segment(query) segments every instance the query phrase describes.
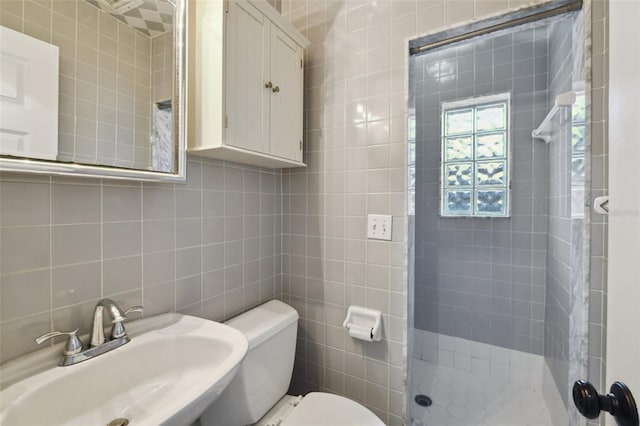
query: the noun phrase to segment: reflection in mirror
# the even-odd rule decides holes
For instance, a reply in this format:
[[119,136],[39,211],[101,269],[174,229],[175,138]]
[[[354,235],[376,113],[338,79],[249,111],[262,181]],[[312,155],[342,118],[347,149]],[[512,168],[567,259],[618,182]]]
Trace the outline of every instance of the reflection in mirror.
[[[23,43],[31,42],[57,47],[59,66],[29,67],[33,60],[41,56],[36,49],[6,52],[9,43],[1,43],[3,73],[0,112],[7,118],[9,110],[21,116],[21,120],[10,120],[17,127],[2,134],[0,153],[4,156],[55,160],[60,163],[91,165],[171,173],[178,173],[179,154],[176,121],[173,116],[175,69],[174,29],[176,16],[176,0],[0,0],[0,21],[3,39],[10,33]],[[28,89],[51,73],[55,73],[52,86],[58,85],[57,100],[52,108],[40,112],[42,116],[34,116],[29,105],[38,104],[43,91]],[[57,138],[50,138],[55,145],[53,157],[37,154],[34,142],[43,140],[38,135],[38,123],[47,120],[47,114],[57,116]],[[13,80],[4,77],[13,75]]]

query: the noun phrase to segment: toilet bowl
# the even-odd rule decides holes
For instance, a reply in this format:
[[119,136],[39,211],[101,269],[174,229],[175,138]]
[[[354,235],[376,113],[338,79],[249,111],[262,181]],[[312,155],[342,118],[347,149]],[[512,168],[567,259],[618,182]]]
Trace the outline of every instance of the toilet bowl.
[[264,426],[384,426],[383,422],[372,412],[357,402],[341,396],[322,392],[312,392],[303,397],[290,396],[286,394],[293,371],[298,318],[297,311],[283,302],[272,300],[230,320],[226,324],[244,333],[249,343],[249,348],[236,376],[219,398],[210,405],[200,417],[201,426],[245,426],[254,424]]

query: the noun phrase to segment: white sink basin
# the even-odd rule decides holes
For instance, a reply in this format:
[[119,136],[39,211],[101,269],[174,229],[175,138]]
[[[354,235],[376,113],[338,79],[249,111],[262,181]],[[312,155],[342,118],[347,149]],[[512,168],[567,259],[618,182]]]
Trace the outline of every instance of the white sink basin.
[[[61,353],[61,347],[36,352],[2,366],[3,386],[0,392],[0,424],[4,426],[21,425],[106,425],[116,418],[127,418],[131,425],[188,425],[197,419],[207,406],[217,398],[234,376],[247,351],[248,345],[245,336],[240,332],[222,324],[194,317],[172,313],[128,323],[126,327],[131,340],[128,344],[78,364],[64,367],[54,366]],[[41,366],[46,357],[46,366]]]

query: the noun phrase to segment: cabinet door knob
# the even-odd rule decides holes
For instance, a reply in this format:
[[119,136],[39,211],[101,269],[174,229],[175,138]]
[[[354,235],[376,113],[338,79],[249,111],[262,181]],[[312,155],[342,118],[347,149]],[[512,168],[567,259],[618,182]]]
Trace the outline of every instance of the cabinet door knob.
[[280,90],[279,86],[275,86],[272,90],[274,93],[278,93]]
[[269,89],[273,87],[273,85],[271,81],[268,81],[270,82],[265,83],[265,88]]

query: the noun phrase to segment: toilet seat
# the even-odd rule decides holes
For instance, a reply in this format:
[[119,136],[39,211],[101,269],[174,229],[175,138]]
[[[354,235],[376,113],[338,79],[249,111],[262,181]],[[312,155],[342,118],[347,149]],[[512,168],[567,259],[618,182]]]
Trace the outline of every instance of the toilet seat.
[[342,396],[320,392],[311,392],[305,396],[302,400],[282,422],[280,426],[385,426],[383,422],[370,410],[358,403]]

